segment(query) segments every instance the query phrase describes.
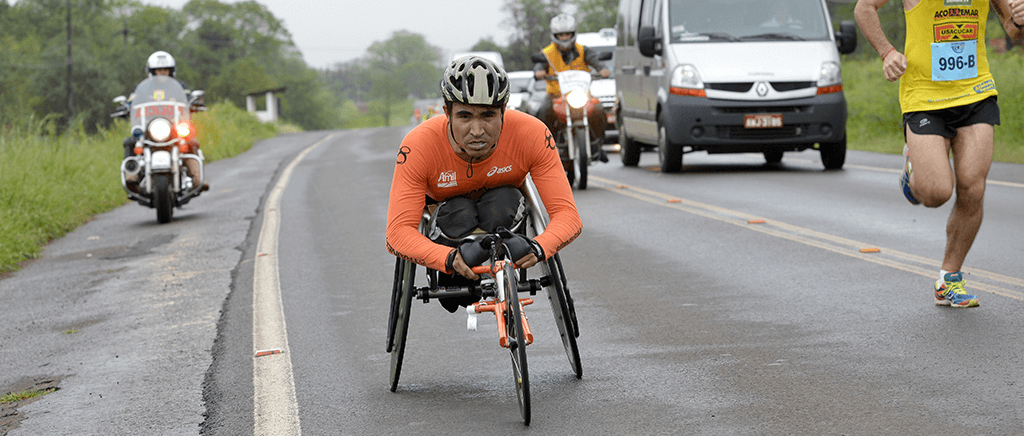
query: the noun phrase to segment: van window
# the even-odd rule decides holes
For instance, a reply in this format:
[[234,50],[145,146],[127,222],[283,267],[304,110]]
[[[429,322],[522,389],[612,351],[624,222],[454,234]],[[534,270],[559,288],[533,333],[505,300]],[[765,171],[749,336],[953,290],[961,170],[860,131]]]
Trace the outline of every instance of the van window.
[[829,20],[819,0],[722,0],[711,2],[704,0],[669,0],[669,17],[672,43],[739,41],[773,41],[830,40]]

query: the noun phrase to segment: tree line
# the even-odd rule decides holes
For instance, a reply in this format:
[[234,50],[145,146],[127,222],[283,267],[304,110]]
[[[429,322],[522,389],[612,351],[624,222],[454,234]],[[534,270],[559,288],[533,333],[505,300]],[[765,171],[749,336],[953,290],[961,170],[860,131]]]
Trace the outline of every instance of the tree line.
[[[252,0],[229,4],[216,0],[192,0],[180,10],[144,5],[135,0],[21,0],[13,5],[0,0],[0,111],[0,127],[27,116],[58,119],[57,126],[79,123],[88,130],[108,124],[112,97],[128,93],[145,75],[144,66],[149,54],[157,50],[169,51],[177,60],[177,76],[192,89],[205,89],[208,101],[226,100],[245,108],[245,93],[285,87],[280,106],[282,119],[307,129],[325,129],[390,124],[390,119],[409,116],[400,112],[411,109],[410,98],[438,98],[437,84],[446,62],[442,50],[429,44],[423,36],[402,29],[370,46],[363,57],[320,70],[307,67],[284,24],[259,2]],[[508,70],[532,69],[531,55],[550,43],[549,19],[563,11],[571,11],[577,19],[579,32],[592,32],[615,26],[619,0],[504,0],[503,8],[510,37],[507,45],[496,44],[490,37],[476,42],[469,50],[501,52]],[[880,10],[883,27],[898,48],[904,39],[901,2],[891,1]],[[854,0],[827,0],[834,25],[853,18]],[[861,35],[855,57],[876,55]],[[990,23],[990,38],[1003,34],[997,21]]]
[[191,89],[204,89],[209,100],[226,100],[245,108],[245,93],[284,87],[280,108],[282,117],[306,129],[337,128],[339,101],[327,88],[318,71],[306,65],[282,22],[257,1],[229,4],[214,0],[192,0],[179,10],[141,4],[134,0],[21,0],[12,6],[7,0],[0,0],[0,94],[0,127],[28,117],[58,119],[57,126],[78,124],[90,131],[110,123],[113,96],[128,94],[146,74],[144,66],[150,54],[160,49],[170,53],[176,58],[176,76]]

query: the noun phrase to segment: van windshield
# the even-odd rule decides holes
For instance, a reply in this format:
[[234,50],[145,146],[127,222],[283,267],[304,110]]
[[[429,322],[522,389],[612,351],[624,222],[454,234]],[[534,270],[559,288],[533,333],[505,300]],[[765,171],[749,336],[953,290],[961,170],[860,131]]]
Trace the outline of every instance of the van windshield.
[[819,0],[671,0],[669,7],[669,24],[671,31],[671,41],[675,43],[739,41],[813,41],[830,40],[829,20]]

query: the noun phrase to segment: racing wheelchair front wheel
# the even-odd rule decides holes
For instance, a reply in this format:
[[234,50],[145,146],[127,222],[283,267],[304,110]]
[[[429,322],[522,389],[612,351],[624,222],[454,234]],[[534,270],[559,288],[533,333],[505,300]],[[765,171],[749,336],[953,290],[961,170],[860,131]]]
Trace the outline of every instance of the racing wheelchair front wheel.
[[410,311],[415,290],[414,281],[416,265],[409,261],[399,258],[397,262],[390,310],[388,334],[388,345],[387,350],[391,355],[390,390],[396,392],[403,361],[410,316]]
[[502,267],[505,301],[509,309],[505,311],[505,327],[508,340],[508,347],[512,363],[513,375],[520,412],[525,425],[529,425],[531,419],[527,357],[526,353],[527,343],[523,325],[523,312],[518,299],[518,292],[517,273],[510,261]]

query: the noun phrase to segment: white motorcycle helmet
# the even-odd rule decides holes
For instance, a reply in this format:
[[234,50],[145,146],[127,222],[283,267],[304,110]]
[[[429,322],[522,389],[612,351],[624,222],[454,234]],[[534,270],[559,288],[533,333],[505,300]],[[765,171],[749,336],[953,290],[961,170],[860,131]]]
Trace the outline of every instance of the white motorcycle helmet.
[[[563,50],[570,48],[575,44],[576,38],[576,20],[572,15],[566,14],[560,14],[551,19],[550,26],[552,43],[553,42]],[[557,38],[556,35],[562,33],[572,33],[572,37],[568,40],[563,41]]]
[[146,71],[149,76],[150,77],[154,76],[156,69],[170,69],[170,76],[174,78],[176,68],[175,61],[172,55],[164,51],[157,51],[149,56],[146,66]]

